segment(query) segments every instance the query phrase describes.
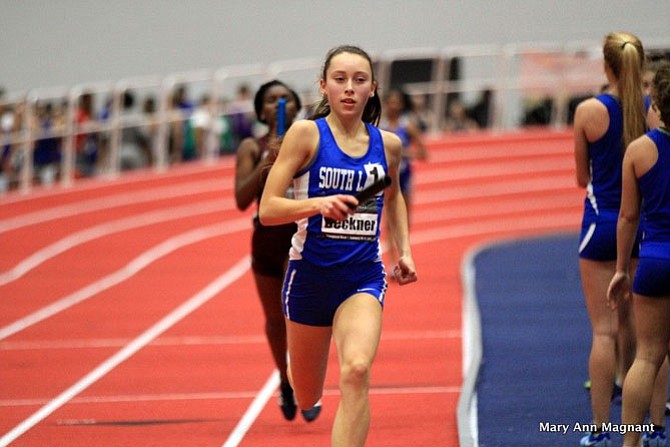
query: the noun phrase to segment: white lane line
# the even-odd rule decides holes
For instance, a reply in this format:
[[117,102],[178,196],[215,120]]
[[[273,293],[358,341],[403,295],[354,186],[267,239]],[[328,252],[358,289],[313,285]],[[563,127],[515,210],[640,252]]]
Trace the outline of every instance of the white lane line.
[[[102,224],[77,232],[55,242],[41,249],[24,259],[9,270],[0,273],[0,287],[21,277],[39,265],[75,246],[106,235],[139,227],[197,214],[204,214],[215,211],[215,207],[220,204],[219,209],[224,210],[232,209],[234,205],[232,199],[206,202],[199,205],[190,205],[183,207],[154,211]],[[455,210],[451,207],[443,206],[423,213],[430,216],[425,216],[427,221],[437,221],[441,215],[445,219],[459,215],[464,217],[468,215],[481,217],[480,204],[466,204]],[[531,198],[515,199],[517,205],[514,209],[521,207],[532,207],[536,209],[554,207],[547,204],[545,198],[535,200]],[[489,215],[496,209],[509,213],[512,208],[506,209],[513,200],[509,200],[506,205],[496,203],[490,208],[486,208],[483,212]],[[421,210],[415,210],[413,219],[419,223],[423,220]],[[477,193],[468,187],[468,191],[471,195]],[[573,194],[567,199],[573,199],[577,194]],[[562,196],[567,198],[567,193]]]
[[463,284],[462,315],[463,336],[462,345],[463,351],[462,356],[463,379],[462,390],[457,406],[457,422],[460,446],[478,446],[478,414],[476,408],[477,399],[476,386],[476,380],[482,356],[481,323],[479,308],[476,297],[476,290],[473,248],[465,254],[461,264],[461,280]]
[[124,187],[133,188],[139,183],[147,183],[158,184],[167,177],[171,180],[187,182],[189,177],[200,178],[203,174],[220,173],[233,172],[235,165],[235,156],[230,157],[222,157],[211,163],[207,162],[201,163],[196,162],[171,166],[169,170],[150,169],[133,171],[114,177],[104,175],[77,180],[74,185],[66,186],[54,185],[50,187],[39,187],[32,188],[29,194],[11,192],[0,196],[0,205],[18,203],[23,203],[71,194],[74,189],[78,192],[85,191],[95,191],[117,187]]
[[[257,393],[255,398],[243,416],[222,446],[223,447],[237,447],[253,424],[269,400],[274,394],[279,385],[280,381],[278,372],[275,370],[271,374],[262,389]],[[460,387],[406,387],[370,388],[369,393],[370,395],[431,394],[451,394],[460,393]],[[324,396],[330,396],[339,395],[339,391],[332,389],[323,391]]]
[[70,204],[58,206],[20,215],[0,221],[0,234],[23,227],[86,213],[130,205],[174,198],[215,191],[223,192],[232,188],[232,179],[216,179],[169,186],[165,186],[113,195],[97,199],[83,200]]
[[[442,201],[457,198],[462,198],[468,194],[471,198],[499,194],[505,194],[519,192],[528,192],[532,190],[536,192],[555,189],[560,178],[565,185],[574,186],[572,177],[560,176],[553,180],[549,179],[542,179],[517,182],[503,182],[487,186],[454,188],[430,194],[425,192],[419,197],[424,202],[432,200]],[[72,294],[33,314],[6,327],[0,329],[0,340],[21,330],[26,327],[65,309],[89,297],[106,280],[120,273],[117,272]],[[455,226],[453,231],[457,232],[464,231],[469,234],[476,231],[472,234],[476,234],[480,231],[472,228],[474,224]],[[124,276],[117,280],[115,278],[113,283],[105,288],[110,287],[125,279]],[[429,217],[432,222],[438,220],[435,214]],[[412,239],[416,242],[416,235],[412,235]],[[241,225],[248,224],[245,219]],[[500,226],[491,231],[499,230]]]
[[[0,341],[0,351],[41,350],[89,349],[121,347],[125,345],[131,340],[127,338],[109,339],[75,339],[53,340]],[[172,347],[183,346],[241,345],[266,344],[268,339],[262,334],[243,336],[234,335],[226,336],[196,336],[162,337],[152,342],[151,347],[166,346]],[[382,340],[388,342],[414,340],[441,340],[461,337],[461,331],[454,329],[439,331],[388,331],[382,334]]]
[[137,214],[121,219],[110,221],[78,231],[56,241],[40,249],[22,260],[9,270],[0,273],[0,287],[21,277],[33,269],[50,259],[78,245],[115,233],[183,218],[233,209],[234,205],[232,199],[217,199],[200,203]]
[[[119,347],[126,345],[131,340],[127,338],[117,338],[97,339],[74,339],[52,340],[0,341],[0,351],[43,350],[93,349]],[[265,344],[268,341],[264,335],[258,334],[259,335],[239,336],[196,336],[174,337],[162,337],[151,344],[153,346],[199,346]]]
[[541,196],[537,195],[531,196],[500,198],[483,204],[470,202],[456,206],[452,204],[448,206],[442,206],[438,204],[414,209],[411,216],[412,224],[430,222],[447,222],[451,220],[481,218],[520,214],[540,213],[565,208],[581,208],[583,203],[583,197],[570,190],[563,193],[557,193],[550,196]]
[[[147,402],[188,401],[252,399],[259,395],[258,389],[232,392],[201,392],[157,394],[110,395],[92,396],[78,396],[71,399],[67,404],[71,405],[82,405],[108,403]],[[461,392],[461,386],[423,386],[415,387],[411,386],[399,387],[373,387],[369,391],[371,395],[443,394],[452,394]],[[0,407],[31,407],[42,406],[48,403],[50,399],[40,398],[28,399],[0,400]],[[339,392],[336,388],[323,390],[324,396],[338,396]],[[274,395],[278,395],[276,387],[273,391]]]
[[[112,395],[106,396],[80,396],[72,398],[68,403],[81,405],[106,403],[145,402],[180,401],[201,400],[221,400],[244,399],[253,399],[258,393],[257,389],[252,391],[222,392],[204,392],[157,394]],[[33,398],[31,399],[14,399],[0,400],[0,407],[13,407],[42,406],[49,403],[50,399],[44,398]]]
[[451,185],[437,189],[423,190],[415,194],[414,204],[418,205],[432,203],[439,203],[452,200],[458,200],[470,198],[489,198],[494,199],[499,196],[517,194],[525,194],[535,192],[550,192],[563,189],[567,190],[571,188],[574,190],[577,188],[574,175],[561,175],[545,176],[541,178],[533,179],[524,179],[512,181],[500,181],[484,183],[480,183],[472,185]]
[[518,142],[514,141],[507,145],[493,145],[490,141],[471,144],[462,144],[458,146],[434,144],[428,147],[428,163],[447,163],[467,161],[490,160],[513,157],[518,158],[522,157],[537,158],[549,155],[565,155],[569,157],[574,157],[572,136],[563,140],[554,140],[547,144],[531,144],[527,142],[517,146]]
[[149,249],[118,270],[82,288],[67,296],[4,327],[0,328],[0,340],[1,340],[43,320],[67,309],[91,297],[128,279],[158,259],[184,246],[210,238],[249,229],[248,217],[235,220],[200,228],[175,236]]
[[427,243],[449,239],[455,239],[470,236],[482,236],[487,234],[496,235],[497,240],[507,233],[522,231],[527,232],[539,232],[557,229],[571,230],[578,231],[581,220],[581,210],[575,209],[574,211],[560,212],[547,211],[539,215],[531,215],[521,218],[515,217],[501,218],[488,222],[480,222],[412,232],[410,236],[412,245]]
[[256,396],[238,423],[222,446],[223,447],[234,447],[238,446],[265,406],[268,401],[272,396],[280,383],[279,372],[275,369],[270,375],[268,379]]
[[70,387],[0,438],[0,447],[4,447],[8,445],[73,398],[140,350],[165,331],[180,321],[238,279],[250,269],[250,257],[247,255],[240,260],[230,269],[220,276],[199,292],[151,327]]
[[[86,200],[17,216],[0,221],[0,233],[5,232],[26,226],[45,222],[78,214],[132,204],[187,195],[216,190],[226,191],[232,188],[233,184],[232,176],[221,179],[194,182],[168,187],[158,187],[141,191],[114,195],[98,199]],[[491,163],[470,167],[451,167],[443,168],[435,167],[427,169],[418,176],[416,180],[417,184],[444,183],[445,179],[451,180],[475,178],[495,174],[518,174],[566,169],[571,171],[574,163],[571,158],[557,156],[547,160],[533,160],[503,164],[504,169],[500,169],[500,163]],[[516,152],[510,154],[508,150],[504,155],[508,157],[522,155]],[[574,175],[570,185],[575,186]],[[482,153],[480,158],[487,158]]]
[[457,180],[483,178],[490,177],[517,176],[528,174],[547,172],[565,171],[574,177],[574,169],[575,163],[573,158],[563,157],[558,157],[546,158],[539,160],[529,160],[495,161],[464,166],[460,165],[441,167],[436,167],[420,172],[415,181],[415,185],[438,183],[445,184],[445,178],[447,182]]

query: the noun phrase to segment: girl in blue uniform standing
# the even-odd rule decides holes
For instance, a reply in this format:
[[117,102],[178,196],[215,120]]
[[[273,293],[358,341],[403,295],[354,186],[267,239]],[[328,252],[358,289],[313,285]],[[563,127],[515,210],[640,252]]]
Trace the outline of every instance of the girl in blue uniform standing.
[[[670,194],[670,131],[666,125],[653,130],[632,142],[626,151],[623,162],[623,185],[621,206],[617,227],[617,254],[616,271],[609,286],[608,297],[611,307],[618,308],[631,297],[631,256],[636,232],[642,216],[644,231],[639,253],[639,261],[632,285],[633,304],[637,345],[636,357],[624,381],[622,424],[643,424],[647,409],[652,401],[655,381],[669,349],[670,337]],[[662,123],[670,123],[670,65],[665,64],[657,70],[653,81],[652,94],[654,107],[659,111]],[[645,445],[666,445],[666,439],[661,426],[646,436]],[[640,431],[629,431],[624,436],[624,446],[639,446]]]
[[[604,68],[608,83],[607,91],[579,104],[575,112],[574,129],[574,141],[577,183],[588,191],[585,199],[579,250],[579,264],[587,310],[591,321],[592,341],[589,363],[590,390],[593,422],[598,428],[610,421],[610,405],[617,372],[617,350],[620,356],[620,376],[624,375],[631,363],[634,350],[634,339],[630,305],[621,305],[617,312],[611,312],[606,303],[607,286],[615,270],[616,250],[616,224],[621,198],[621,168],[624,149],[630,142],[644,133],[646,129],[641,75],[645,59],[642,43],[632,34],[620,32],[606,35],[603,46]],[[609,446],[609,433],[594,432],[582,439],[582,446]]]
[[[340,400],[332,430],[332,446],[364,446],[370,423],[370,409],[368,395],[371,368],[381,335],[382,311],[387,285],[379,238],[383,207],[390,222],[391,235],[400,253],[394,271],[397,282],[402,285],[416,281],[417,275],[409,243],[406,205],[398,187],[398,172],[403,146],[397,135],[376,128],[382,110],[371,58],[361,48],[346,45],[334,48],[327,55],[319,83],[322,99],[311,120],[296,121],[286,133],[277,158],[269,174],[260,205],[260,219],[265,226],[297,221],[298,229],[293,238],[283,290],[284,314],[286,318],[289,356],[289,374],[299,406],[304,410],[318,405],[323,393],[331,337],[338,352]],[[359,203],[353,194],[387,175],[392,179],[391,186],[364,203]],[[285,198],[285,192],[292,184],[296,198]]]

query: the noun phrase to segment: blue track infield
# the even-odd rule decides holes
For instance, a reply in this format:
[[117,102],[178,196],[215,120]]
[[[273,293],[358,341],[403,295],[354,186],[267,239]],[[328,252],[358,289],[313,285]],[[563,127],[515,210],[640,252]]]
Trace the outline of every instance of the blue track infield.
[[[474,258],[476,296],[481,316],[483,356],[477,386],[479,447],[578,446],[582,436],[581,425],[591,423],[589,396],[582,384],[588,377],[588,357],[590,348],[591,332],[581,287],[577,256],[578,234],[564,234],[545,238],[521,240],[491,246],[480,251]],[[612,423],[620,423],[620,400],[612,404]],[[612,445],[621,445],[621,437],[613,432]]]

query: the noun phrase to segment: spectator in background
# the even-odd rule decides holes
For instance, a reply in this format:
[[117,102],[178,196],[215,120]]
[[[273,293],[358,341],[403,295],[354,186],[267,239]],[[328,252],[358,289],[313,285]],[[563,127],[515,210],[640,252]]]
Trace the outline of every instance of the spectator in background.
[[17,146],[13,141],[21,125],[21,115],[20,108],[14,107],[2,102],[4,98],[0,95],[0,189],[0,193],[7,191],[16,183],[17,166],[15,164],[15,150]]
[[523,126],[545,126],[550,124],[552,117],[553,99],[548,96],[536,97],[538,96],[532,96],[524,99],[524,107]]
[[[382,116],[379,124],[379,128],[396,134],[402,142],[402,154],[399,171],[400,189],[404,197],[408,213],[408,222],[410,221],[412,198],[413,175],[412,164],[415,159],[426,160],[427,156],[426,146],[423,141],[423,133],[412,110],[409,98],[401,89],[391,89],[383,96]],[[398,257],[398,251],[393,240],[388,240],[388,249],[391,260],[390,264],[394,265]],[[386,230],[391,234],[387,224]],[[390,276],[393,277],[393,271]]]
[[88,92],[84,92],[79,98],[77,108],[75,112],[75,123],[78,132],[75,137],[75,148],[78,170],[77,174],[81,176],[91,176],[95,174],[98,155],[98,134],[94,131],[95,117],[93,102],[93,95]]
[[254,113],[254,107],[250,92],[249,86],[244,83],[238,86],[235,99],[230,103],[228,116],[232,125],[232,130],[234,137],[234,147],[237,147],[242,140],[254,136],[253,125],[255,120]]
[[168,155],[170,164],[181,162],[182,158],[182,154],[184,137],[184,126],[183,115],[177,104],[175,97],[173,95],[170,100],[170,106],[167,113],[168,117],[168,124],[169,128],[168,135]]
[[60,169],[62,140],[60,136],[63,129],[63,123],[58,121],[59,115],[50,101],[46,103],[36,104],[34,130],[37,139],[34,144],[33,157],[34,173],[39,182],[45,185],[51,185],[58,178]]
[[426,132],[435,124],[434,115],[431,109],[427,107],[426,99],[426,95],[420,94],[409,95],[409,107],[412,113],[416,118],[417,123],[422,132]]
[[[219,114],[219,118],[221,122],[222,130],[219,141],[219,153],[223,155],[228,154],[234,154],[238,148],[234,145],[235,139],[232,123],[229,116],[226,114],[221,112],[224,108],[223,103],[220,108]],[[225,101],[222,98],[221,102]]]
[[468,116],[467,110],[462,102],[458,99],[454,98],[450,102],[448,106],[448,111],[443,128],[444,131],[451,133],[455,133],[470,132],[478,129],[479,127],[476,121]]
[[[98,132],[97,145],[98,150],[97,159],[97,172],[103,172],[111,168],[111,164],[109,147],[110,145],[110,132]],[[97,114],[97,119],[101,124],[105,124],[110,120],[112,112],[114,95],[110,94],[105,100],[103,106]]]
[[154,164],[158,154],[154,153],[157,147],[158,131],[159,125],[156,114],[157,110],[155,97],[151,95],[145,97],[142,106],[142,112],[145,124],[142,130],[144,137],[148,142],[150,149],[150,164]]
[[491,89],[487,88],[482,91],[478,100],[468,111],[468,115],[476,122],[478,127],[483,129],[490,126],[490,118],[492,105],[493,93]]
[[204,94],[201,99],[200,103],[193,114],[190,119],[190,126],[194,133],[196,152],[198,157],[204,157],[209,153],[213,156],[217,156],[224,151],[230,153],[231,137],[232,128],[228,117],[221,114],[217,108],[215,103],[209,94]]
[[187,115],[190,115],[196,106],[194,104],[189,97],[188,91],[186,86],[182,84],[175,86],[174,97],[174,106]]
[[180,84],[176,86],[171,99],[171,109],[169,112],[170,130],[169,137],[169,149],[170,161],[173,163],[196,159],[195,139],[190,127],[189,119],[194,110],[194,105],[188,97],[187,89],[185,85]]
[[151,141],[143,130],[142,124],[143,120],[142,113],[134,110],[135,102],[135,93],[131,91],[124,91],[122,98],[122,110],[120,121],[122,126],[120,140],[119,156],[120,158],[120,166],[122,171],[144,168],[148,166],[152,163],[152,154]]

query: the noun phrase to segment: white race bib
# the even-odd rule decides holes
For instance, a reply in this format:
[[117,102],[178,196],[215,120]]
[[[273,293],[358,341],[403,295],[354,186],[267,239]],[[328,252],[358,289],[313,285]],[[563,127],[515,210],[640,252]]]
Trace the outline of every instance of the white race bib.
[[361,240],[375,240],[377,232],[377,213],[357,213],[348,217],[342,221],[336,221],[324,218],[322,222],[321,230],[322,234],[329,238],[336,239]]

